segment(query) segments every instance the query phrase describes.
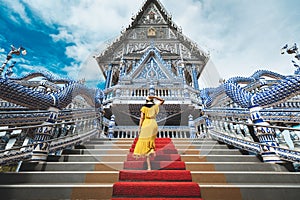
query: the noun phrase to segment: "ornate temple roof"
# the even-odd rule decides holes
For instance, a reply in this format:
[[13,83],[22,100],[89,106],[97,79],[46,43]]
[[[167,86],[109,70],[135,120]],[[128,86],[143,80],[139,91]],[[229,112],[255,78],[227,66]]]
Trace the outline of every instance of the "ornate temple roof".
[[151,3],[153,3],[162,14],[162,16],[167,24],[175,30],[181,32],[181,29],[172,21],[172,17],[166,10],[159,0],[146,0],[145,2],[137,14],[131,18],[133,20],[131,24],[126,29],[126,30],[130,29],[138,24],[139,19],[143,17],[144,12],[151,6]]
[[132,21],[128,27],[122,31],[120,36],[115,39],[105,50],[95,57],[105,78],[106,76],[105,72],[109,64],[119,65],[122,60],[139,60],[142,55],[149,49],[152,43],[159,51],[159,52],[165,60],[179,60],[197,65],[198,77],[209,59],[209,54],[203,50],[199,48],[197,44],[181,33],[183,31],[172,21],[172,17],[167,12],[159,0],[146,0],[141,8],[136,15],[132,17]]

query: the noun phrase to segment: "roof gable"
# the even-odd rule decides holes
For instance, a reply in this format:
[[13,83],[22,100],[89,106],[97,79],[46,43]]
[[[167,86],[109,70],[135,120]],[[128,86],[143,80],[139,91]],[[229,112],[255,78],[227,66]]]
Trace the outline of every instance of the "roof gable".
[[131,29],[139,25],[164,24],[169,25],[173,28],[177,30],[179,29],[177,25],[172,21],[172,18],[170,14],[168,14],[166,10],[161,3],[157,0],[147,0],[137,14],[133,17],[132,18],[132,22],[126,30]]
[[175,75],[171,73],[170,69],[168,69],[169,64],[165,62],[158,51],[155,47],[151,46],[145,53],[139,61],[136,66],[135,69],[133,69],[132,73],[128,74],[129,77],[132,77],[133,80],[146,79],[155,79],[159,80],[166,79],[174,79]]

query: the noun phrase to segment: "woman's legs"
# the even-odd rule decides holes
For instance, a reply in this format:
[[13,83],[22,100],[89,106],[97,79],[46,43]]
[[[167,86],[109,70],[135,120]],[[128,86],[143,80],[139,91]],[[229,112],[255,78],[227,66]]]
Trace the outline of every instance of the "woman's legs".
[[149,153],[146,155],[147,167],[148,170],[151,170],[151,166],[150,157],[153,156],[155,157],[156,155],[155,151],[153,150],[155,149],[151,149]]
[[146,156],[147,164],[147,170],[151,170],[150,156],[148,155]]

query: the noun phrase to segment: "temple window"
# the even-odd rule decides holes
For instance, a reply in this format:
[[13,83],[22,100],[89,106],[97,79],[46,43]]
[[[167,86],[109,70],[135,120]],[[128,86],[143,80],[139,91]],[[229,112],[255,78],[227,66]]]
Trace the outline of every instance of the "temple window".
[[126,74],[130,73],[132,71],[133,65],[134,64],[130,64],[126,71]]
[[147,33],[148,37],[155,37],[156,36],[156,32],[155,28],[151,27],[148,29],[148,35]]
[[112,86],[117,85],[117,84],[119,80],[119,71],[116,71],[113,76],[112,81]]
[[177,70],[175,66],[172,64],[171,67],[173,73],[177,76],[178,76]]
[[149,18],[150,20],[154,20],[155,18],[155,13],[151,11],[149,14]]
[[192,77],[188,71],[185,71],[185,78],[187,85],[193,86],[192,85]]

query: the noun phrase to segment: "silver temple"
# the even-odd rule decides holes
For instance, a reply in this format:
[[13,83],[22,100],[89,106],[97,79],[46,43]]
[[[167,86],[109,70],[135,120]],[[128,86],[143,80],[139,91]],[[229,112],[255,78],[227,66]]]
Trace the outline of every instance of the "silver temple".
[[196,43],[192,41],[183,34],[181,29],[173,22],[170,14],[168,14],[162,4],[158,1],[146,1],[138,13],[133,17],[131,23],[111,45],[96,57],[99,66],[106,80],[104,92],[106,97],[103,102],[105,113],[105,118],[110,119],[114,114],[116,126],[114,130],[127,137],[133,137],[136,132],[136,125],[138,124],[141,106],[145,103],[145,98],[149,95],[159,95],[167,101],[161,110],[157,120],[160,127],[160,135],[171,134],[175,137],[187,137],[189,133],[188,122],[190,114],[196,119],[200,116],[201,101],[198,80],[209,59],[209,54],[200,48]]

